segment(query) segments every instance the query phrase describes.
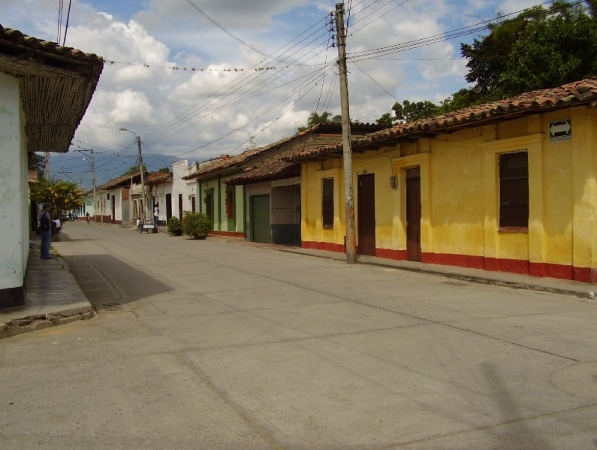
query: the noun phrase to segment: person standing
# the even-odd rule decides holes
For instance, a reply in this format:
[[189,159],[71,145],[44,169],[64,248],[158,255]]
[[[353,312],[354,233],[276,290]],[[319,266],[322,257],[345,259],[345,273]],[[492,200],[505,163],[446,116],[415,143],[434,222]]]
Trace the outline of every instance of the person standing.
[[44,204],[40,219],[41,250],[41,259],[52,259],[50,252],[52,229],[51,225],[52,223],[49,204]]
[[156,228],[158,226],[159,218],[159,209],[157,203],[154,208],[154,224]]

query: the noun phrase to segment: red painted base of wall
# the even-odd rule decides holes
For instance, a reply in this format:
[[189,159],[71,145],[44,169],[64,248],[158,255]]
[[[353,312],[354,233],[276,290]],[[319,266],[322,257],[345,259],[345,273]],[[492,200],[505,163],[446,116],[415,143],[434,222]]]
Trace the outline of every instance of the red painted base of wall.
[[403,260],[407,260],[407,250],[381,249],[376,249],[376,255],[374,256],[381,258],[397,260],[401,261]]
[[[545,277],[578,281],[589,283],[597,283],[597,268],[582,268],[565,265],[542,263],[534,263],[524,260],[489,258],[477,256],[430,253],[423,253],[421,263],[447,265],[492,271],[513,273],[541,277]],[[303,242],[301,247],[309,249],[325,250],[345,253],[344,245],[319,242]],[[407,250],[376,249],[376,257],[401,261],[407,261]]]
[[338,244],[322,242],[310,242],[302,241],[302,248],[320,250],[332,251],[337,252],[345,253],[345,248],[343,244]]

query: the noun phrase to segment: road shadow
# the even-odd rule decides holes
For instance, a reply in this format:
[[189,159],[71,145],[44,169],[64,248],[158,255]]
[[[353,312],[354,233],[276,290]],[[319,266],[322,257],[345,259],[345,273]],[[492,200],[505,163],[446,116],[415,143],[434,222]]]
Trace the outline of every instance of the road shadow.
[[501,444],[494,449],[499,450],[512,448],[513,449],[517,448],[529,450],[549,450],[552,448],[546,440],[531,431],[525,424],[524,419],[519,412],[519,406],[515,399],[509,391],[495,364],[491,363],[483,363],[481,369],[490,387],[493,398],[500,411],[502,418],[502,423],[506,426],[490,431]]
[[63,257],[75,279],[89,301],[96,305],[100,303],[113,302],[122,304],[149,297],[173,291],[173,288],[150,275],[111,255],[101,254],[95,255],[82,255],[63,256]]

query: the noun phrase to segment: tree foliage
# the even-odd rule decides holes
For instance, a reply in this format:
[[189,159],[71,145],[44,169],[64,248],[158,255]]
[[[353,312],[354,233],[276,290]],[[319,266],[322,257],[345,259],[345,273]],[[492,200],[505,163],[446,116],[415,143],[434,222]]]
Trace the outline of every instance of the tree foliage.
[[532,90],[553,87],[597,74],[597,20],[594,14],[597,10],[597,1],[587,0],[585,4],[557,1],[549,8],[538,6],[527,10],[514,18],[490,27],[490,33],[483,38],[474,40],[473,44],[461,44],[461,53],[468,61],[467,66],[469,71],[465,78],[469,83],[475,83],[474,87],[484,102],[515,95]]
[[441,111],[437,105],[430,101],[411,102],[405,99],[402,103],[397,102],[391,107],[395,114],[395,119],[400,122],[409,122],[438,115]]
[[[132,176],[140,174],[139,165],[133,165],[126,171],[122,174],[122,176],[129,175],[127,176]],[[144,171],[147,171],[147,168],[145,164],[142,165]]]
[[586,0],[582,2],[555,1],[549,9],[539,5],[526,10],[514,18],[489,26],[489,34],[468,44],[461,44],[461,54],[468,60],[466,80],[474,86],[462,89],[436,105],[430,101],[412,102],[407,100],[396,102],[392,108],[396,116],[385,114],[377,120],[377,124],[386,124],[390,121],[409,122],[516,95],[537,89],[554,87],[597,74],[597,0]]
[[376,120],[376,124],[378,125],[385,126],[392,126],[394,121],[394,116],[390,113],[386,113]]
[[306,126],[302,126],[298,128],[298,131],[304,131],[311,128],[316,125],[321,124],[325,124],[336,123],[338,124],[342,122],[342,116],[338,115],[332,116],[332,113],[325,111],[320,114],[316,110],[310,114]]
[[50,181],[42,178],[32,185],[30,192],[31,199],[35,201],[39,204],[47,203],[51,205],[51,211],[52,217],[59,217],[65,212],[80,208],[84,202],[83,193],[75,183],[67,181]]
[[185,234],[195,239],[204,239],[213,228],[213,223],[205,214],[196,212],[186,211],[185,210],[182,221],[182,229]]

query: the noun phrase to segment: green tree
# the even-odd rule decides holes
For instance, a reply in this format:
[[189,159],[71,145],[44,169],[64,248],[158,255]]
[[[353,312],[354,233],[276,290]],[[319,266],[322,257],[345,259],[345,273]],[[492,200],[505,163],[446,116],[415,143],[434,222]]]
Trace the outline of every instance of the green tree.
[[[139,169],[139,165],[133,165],[126,171],[121,175],[123,176],[127,175],[132,176],[136,175],[140,173]],[[147,168],[144,163],[142,166],[144,171],[147,171]]]
[[391,107],[395,114],[395,119],[401,122],[410,122],[424,118],[432,117],[438,115],[441,111],[439,106],[430,101],[412,102],[412,104],[409,100],[405,100],[401,103],[397,102]]
[[310,114],[306,126],[300,126],[297,131],[304,131],[311,128],[316,125],[321,124],[338,124],[342,122],[342,116],[338,115],[332,116],[332,113],[325,111],[320,114],[316,111],[315,111]]
[[480,40],[476,39],[472,44],[461,44],[461,53],[468,61],[467,66],[469,71],[465,78],[469,83],[475,83],[474,88],[484,102],[516,95],[530,90],[553,87],[569,82],[578,80],[597,73],[597,21],[595,17],[597,10],[597,0],[586,0],[584,4],[557,1],[549,8],[538,6],[525,11],[516,17],[490,27],[490,33]]
[[440,107],[440,112],[443,114],[454,111],[484,102],[485,98],[476,88],[463,88],[441,102]]
[[388,127],[393,125],[394,120],[394,116],[390,113],[386,113],[376,120],[376,125],[388,126]]
[[185,234],[194,238],[195,239],[205,239],[210,231],[213,230],[213,223],[205,214],[196,212],[185,211],[182,221],[182,230]]
[[581,79],[585,77],[597,74],[597,20],[589,16],[582,10],[577,8],[572,10],[567,14],[552,14],[544,20],[535,20],[530,22],[518,40],[513,44],[506,70],[501,79],[501,89],[505,95],[511,95],[536,89],[553,87]]
[[51,211],[52,217],[61,217],[63,213],[79,208],[84,204],[83,193],[75,183],[66,181],[49,181],[40,177],[36,183],[32,185],[30,192],[31,199],[35,201],[39,204],[47,203],[51,205]]

